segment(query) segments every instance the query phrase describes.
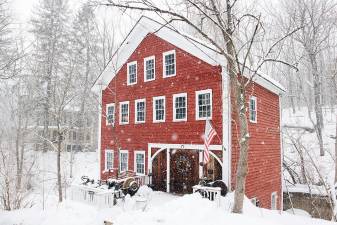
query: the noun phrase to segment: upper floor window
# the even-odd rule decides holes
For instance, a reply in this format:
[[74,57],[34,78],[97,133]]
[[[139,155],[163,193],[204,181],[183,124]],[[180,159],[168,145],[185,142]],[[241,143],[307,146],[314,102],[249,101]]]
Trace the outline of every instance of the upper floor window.
[[105,153],[105,170],[113,169],[114,154],[113,150],[106,150]]
[[161,96],[157,97],[153,97],[153,122],[164,122],[165,120],[165,96]]
[[144,123],[145,121],[146,107],[145,103],[145,99],[138,99],[140,100],[135,100],[135,122],[138,123]]
[[128,85],[132,85],[137,83],[137,62],[135,61],[133,62],[131,62],[127,64],[127,83]]
[[107,104],[106,107],[106,125],[113,125],[115,121],[115,104],[113,103],[109,104]]
[[145,151],[135,151],[135,154],[134,169],[136,173],[136,174],[143,175],[145,174]]
[[129,101],[124,101],[126,102],[120,102],[120,124],[128,124],[129,122]]
[[151,56],[144,59],[144,81],[151,81],[155,79],[155,56]]
[[249,118],[250,122],[256,123],[257,121],[257,98],[255,96],[251,96],[249,102]]
[[173,121],[186,121],[187,119],[187,95],[186,93],[183,93],[179,94],[174,94],[173,97]]
[[163,55],[163,76],[164,78],[167,77],[175,76],[176,74],[176,54],[175,50],[171,50],[173,51],[164,52]]
[[208,90],[196,91],[196,119],[199,120],[211,119],[212,117],[212,90],[210,89],[206,89]]
[[120,150],[120,156],[119,154],[120,160],[119,159],[120,164],[119,162],[120,166],[119,164],[120,168],[120,172],[123,172],[128,170],[128,151],[126,150]]

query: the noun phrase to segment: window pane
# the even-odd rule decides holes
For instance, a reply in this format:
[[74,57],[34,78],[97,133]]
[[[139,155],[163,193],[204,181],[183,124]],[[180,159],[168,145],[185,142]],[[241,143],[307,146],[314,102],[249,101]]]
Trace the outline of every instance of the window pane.
[[121,104],[121,122],[124,123],[128,123],[129,117],[129,105],[127,104]]
[[142,174],[144,174],[144,169],[145,171],[144,164],[144,160],[145,162],[144,155],[145,154],[136,154],[136,172]]
[[172,54],[165,55],[165,75],[167,76],[174,75],[175,73],[175,54],[172,53]]
[[136,68],[136,64],[131,64],[133,65],[129,65],[129,83],[131,84],[136,83],[136,81],[137,77],[136,79],[137,73]]
[[198,97],[198,110],[199,118],[206,118],[211,116],[211,106],[210,93],[206,93],[204,94],[199,94]]
[[157,121],[161,121],[164,120],[165,110],[164,99],[156,99],[155,102],[155,117]]
[[113,169],[113,152],[109,151],[110,152],[106,152],[106,169]]
[[120,153],[120,158],[121,156],[120,161],[120,169],[121,171],[125,171],[127,170],[128,160],[128,154],[126,153]]
[[137,115],[136,120],[138,122],[144,122],[145,120],[145,102],[137,102],[136,107],[136,111]]
[[147,60],[145,64],[146,66],[146,80],[149,80],[154,79],[154,59],[149,59],[151,60]]
[[180,96],[182,97],[176,97],[175,100],[175,109],[176,113],[175,115],[175,119],[185,119],[186,117],[186,97],[184,96]]

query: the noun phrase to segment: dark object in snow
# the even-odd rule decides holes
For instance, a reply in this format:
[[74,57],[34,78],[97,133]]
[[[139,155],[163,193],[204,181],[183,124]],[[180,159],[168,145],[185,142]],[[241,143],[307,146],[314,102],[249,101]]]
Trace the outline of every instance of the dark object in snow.
[[113,225],[113,223],[109,221],[104,221],[104,225]]
[[228,192],[228,188],[226,184],[221,180],[212,181],[207,179],[208,178],[203,178],[205,179],[200,180],[199,185],[209,187],[220,187],[221,189],[221,196],[226,196],[226,195]]
[[88,183],[94,184],[94,179],[91,179],[87,176],[82,176],[81,179],[83,182],[82,184],[85,185],[90,184]]

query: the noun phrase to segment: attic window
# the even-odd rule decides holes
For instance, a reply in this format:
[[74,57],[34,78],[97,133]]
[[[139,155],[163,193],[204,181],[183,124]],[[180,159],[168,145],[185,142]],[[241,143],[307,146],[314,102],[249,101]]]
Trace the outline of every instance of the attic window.
[[151,81],[155,79],[155,56],[151,56],[144,59],[144,81]]
[[167,77],[175,76],[176,74],[176,54],[175,50],[171,50],[173,51],[164,52],[163,55],[163,76],[164,78]]
[[137,83],[137,62],[135,61],[133,62],[131,62],[127,64],[127,83],[128,85],[132,85]]

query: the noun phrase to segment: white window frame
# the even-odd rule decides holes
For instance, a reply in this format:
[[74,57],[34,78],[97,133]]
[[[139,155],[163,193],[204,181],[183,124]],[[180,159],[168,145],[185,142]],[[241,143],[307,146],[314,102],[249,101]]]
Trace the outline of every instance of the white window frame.
[[[133,85],[137,84],[137,78],[138,74],[137,67],[137,61],[135,61],[127,63],[127,85]],[[136,65],[136,81],[134,83],[130,83],[130,75],[129,66],[133,66],[131,65]]]
[[[156,74],[156,67],[155,69],[156,63],[155,56],[153,56],[155,55],[144,58],[144,82],[147,82],[155,80]],[[147,79],[146,74],[146,62],[150,60],[153,60],[154,62],[154,75],[153,79]]]
[[[128,164],[129,158],[129,154],[128,150],[120,150],[119,153],[119,171],[121,172],[129,171],[128,170],[128,166],[129,162]],[[127,154],[127,155],[126,170],[124,170],[122,171],[121,168],[121,155],[123,154]]]
[[[108,103],[110,104],[106,104],[106,125],[110,125],[114,125],[116,120],[116,115],[115,111],[116,113],[116,108],[115,103]],[[114,108],[114,113],[113,111],[114,117],[114,119],[113,124],[110,124],[108,121],[108,108],[110,107],[113,106]]]
[[[196,120],[203,120],[210,119],[211,121],[212,117],[213,113],[212,114],[213,108],[212,91],[212,89],[208,89],[204,90],[200,90],[195,92],[195,106]],[[199,117],[199,103],[198,99],[199,95],[203,94],[207,94],[209,93],[210,95],[210,117]]]
[[[156,96],[158,97],[153,97],[153,122],[156,123],[165,122],[166,118],[166,101],[165,96]],[[164,113],[163,120],[156,120],[156,107],[155,107],[156,105],[155,104],[156,100],[161,100],[159,99],[164,99]]]
[[[271,195],[271,209],[273,210],[277,210],[277,201],[278,195],[277,197],[277,192],[272,192]],[[272,205],[273,201],[273,199],[275,196],[275,205]]]
[[[137,175],[145,175],[145,160],[146,162],[145,155],[145,151],[141,150],[138,150],[134,152],[134,171],[136,174]],[[137,158],[137,154],[142,154],[144,157],[144,163],[143,161],[144,169],[144,173],[138,173],[137,170],[137,160],[136,162]]]
[[108,153],[111,153],[112,155],[112,168],[109,169],[113,169],[114,167],[114,151],[110,149],[106,149],[105,152],[105,170],[107,171],[108,170],[107,165],[107,157]]
[[[187,93],[181,93],[177,94],[173,94],[173,121],[176,122],[187,121],[188,111],[188,104]],[[176,98],[178,98],[179,97],[185,97],[186,100],[185,104],[186,102],[186,115],[184,119],[176,119]]]
[[[162,65],[163,71],[163,78],[173,77],[176,76],[177,71],[176,70],[177,60],[176,55],[176,51],[174,50],[169,50],[171,51],[163,52],[163,60],[162,64],[164,65]],[[174,67],[175,73],[171,75],[166,75],[165,59],[165,55],[166,56],[172,54],[174,54],[174,60],[175,58]]]
[[[145,123],[146,119],[146,100],[145,98],[143,99],[139,99],[135,100],[135,107],[134,105],[135,109],[135,123],[138,124]],[[138,121],[137,114],[138,114],[137,109],[137,103],[139,103],[140,102],[144,102],[144,121]]]
[[[119,105],[119,124],[122,125],[129,124],[130,122],[130,106],[129,101],[122,101],[124,102],[120,102]],[[128,122],[122,122],[122,108],[121,106],[125,104],[128,104]]]
[[[257,97],[255,96],[250,96],[249,101],[249,121],[252,123],[257,123]],[[251,120],[251,100],[253,100],[255,104],[255,120]]]

